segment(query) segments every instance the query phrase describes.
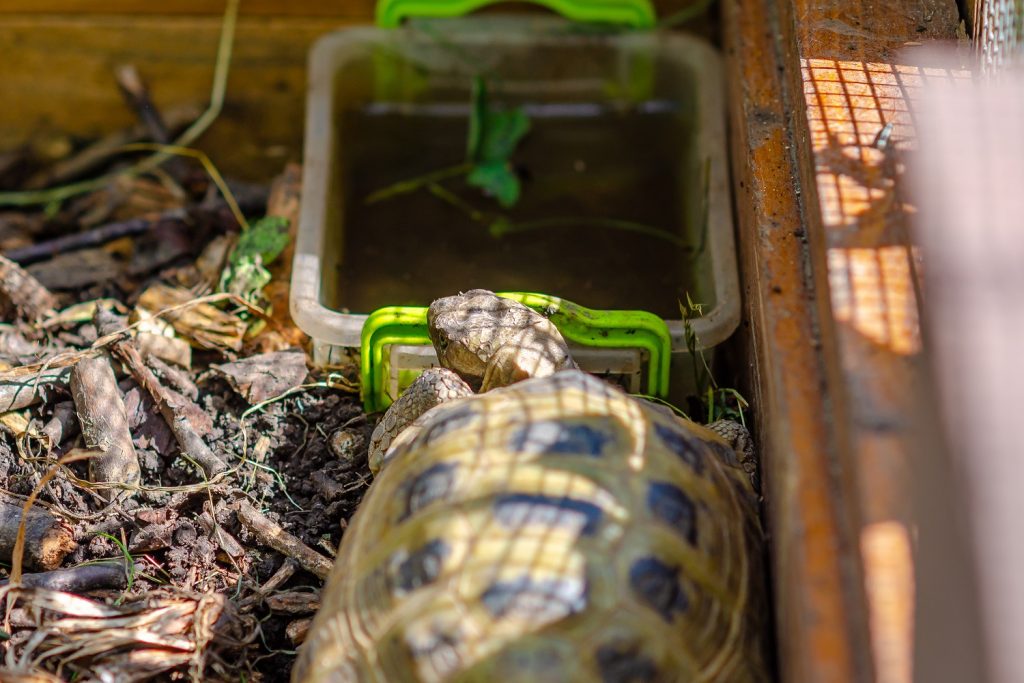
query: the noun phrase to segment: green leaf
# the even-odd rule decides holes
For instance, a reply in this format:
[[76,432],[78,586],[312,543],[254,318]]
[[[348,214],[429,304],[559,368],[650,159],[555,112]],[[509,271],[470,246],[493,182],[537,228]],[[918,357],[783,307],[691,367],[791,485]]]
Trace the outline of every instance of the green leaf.
[[486,83],[482,77],[476,77],[473,81],[471,93],[470,112],[467,140],[467,159],[473,162],[504,162],[508,160],[522,138],[530,130],[530,119],[522,108],[500,111],[492,108]]
[[479,157],[478,161],[491,162],[507,162],[515,150],[520,141],[530,129],[530,120],[524,110],[520,108],[504,111],[488,111],[484,119],[484,125],[482,138],[480,142]]
[[520,193],[520,184],[518,178],[512,171],[507,162],[501,161],[479,163],[465,178],[470,185],[480,188],[487,194],[494,197],[503,207],[508,208],[513,206],[518,200]]
[[257,254],[255,258],[246,257],[234,263],[222,273],[220,287],[221,291],[233,294],[251,302],[258,302],[263,289],[272,279],[270,272],[262,264],[261,257]]
[[285,218],[268,216],[252,223],[249,229],[241,233],[238,241],[228,260],[228,264],[222,272],[219,287],[220,291],[232,293],[251,301],[257,301],[264,286],[270,282],[271,274],[265,267],[274,261],[290,242],[289,221]]
[[258,255],[263,265],[268,265],[278,257],[290,241],[289,229],[289,221],[281,217],[267,216],[251,224],[249,229],[241,233],[237,244],[230,258],[231,265],[236,266],[244,261],[253,261]]

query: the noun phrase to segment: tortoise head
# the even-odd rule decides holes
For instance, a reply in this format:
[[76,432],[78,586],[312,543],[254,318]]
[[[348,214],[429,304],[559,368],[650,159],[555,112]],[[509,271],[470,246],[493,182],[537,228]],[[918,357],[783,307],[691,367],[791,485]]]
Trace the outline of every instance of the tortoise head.
[[560,369],[574,367],[566,344],[555,326],[547,319],[519,302],[499,297],[487,290],[475,289],[458,295],[437,299],[428,308],[428,331],[441,365],[454,371],[476,391],[480,389],[486,375],[492,382],[498,374],[502,377],[501,385],[527,377],[547,375]]

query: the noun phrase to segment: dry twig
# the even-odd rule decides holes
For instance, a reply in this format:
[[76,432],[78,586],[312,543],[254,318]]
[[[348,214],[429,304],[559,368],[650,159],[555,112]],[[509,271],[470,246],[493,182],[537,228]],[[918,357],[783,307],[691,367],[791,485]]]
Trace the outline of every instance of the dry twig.
[[37,573],[23,574],[21,580],[21,586],[76,593],[82,593],[93,590],[114,588],[123,590],[127,585],[127,569],[124,560],[107,560],[84,564],[69,568]]
[[241,500],[237,506],[238,520],[258,538],[260,542],[297,561],[301,567],[322,579],[326,579],[330,572],[332,564],[331,560],[316,552],[296,537],[285,531],[277,524],[262,514],[246,500]]

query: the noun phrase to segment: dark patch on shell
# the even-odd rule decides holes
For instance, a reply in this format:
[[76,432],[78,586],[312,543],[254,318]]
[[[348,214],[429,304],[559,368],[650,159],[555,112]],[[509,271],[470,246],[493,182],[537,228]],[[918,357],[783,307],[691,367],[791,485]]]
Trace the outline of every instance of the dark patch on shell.
[[696,439],[680,430],[669,427],[658,422],[654,422],[654,427],[657,437],[664,443],[666,447],[674,453],[698,474],[703,473],[705,464],[703,460],[705,456],[703,449],[706,444],[701,440]]
[[652,513],[659,519],[666,523],[692,545],[696,545],[697,538],[696,507],[691,498],[679,488],[667,482],[653,482],[648,486],[647,504]]
[[411,553],[401,551],[391,556],[390,582],[394,590],[404,593],[410,592],[432,583],[438,578],[444,567],[444,559],[450,554],[450,547],[442,539],[433,539]]
[[457,466],[452,463],[438,463],[417,474],[405,487],[405,511],[400,520],[404,520],[431,504],[437,501],[445,499],[454,487]]
[[653,660],[642,653],[640,647],[635,644],[626,645],[615,643],[603,645],[596,650],[595,657],[603,683],[646,683],[658,679],[657,667]]
[[630,569],[629,580],[632,589],[641,602],[658,612],[666,621],[671,622],[675,612],[685,612],[690,604],[679,579],[678,568],[666,564],[654,557],[643,557],[634,562]]
[[479,414],[471,405],[463,405],[437,416],[433,423],[416,441],[425,444],[433,443],[446,434],[468,425],[478,418]]
[[499,581],[487,588],[481,596],[482,603],[493,616],[498,619],[513,615],[536,623],[548,623],[584,611],[587,601],[587,586],[585,581],[573,579],[547,579],[535,581],[528,574],[511,581]]
[[601,523],[603,515],[602,509],[593,503],[575,498],[548,496],[540,494],[513,493],[499,496],[494,503],[495,518],[505,526],[519,529],[526,526],[560,527],[577,528],[583,536],[593,534]]
[[511,439],[510,448],[517,453],[540,454],[561,454],[584,455],[592,457],[601,457],[606,447],[615,441],[615,435],[585,422],[575,422],[568,420],[539,420],[527,424],[515,431]]

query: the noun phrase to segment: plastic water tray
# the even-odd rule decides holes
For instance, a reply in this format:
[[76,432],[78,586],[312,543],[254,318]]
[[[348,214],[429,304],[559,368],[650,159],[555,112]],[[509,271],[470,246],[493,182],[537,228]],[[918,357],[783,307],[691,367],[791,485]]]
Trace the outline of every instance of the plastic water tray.
[[[690,297],[703,311],[688,321],[707,355],[738,326],[740,305],[729,191],[723,94],[719,54],[702,40],[682,34],[645,31],[610,32],[549,17],[490,15],[449,20],[417,21],[396,29],[354,28],[327,35],[314,46],[310,59],[302,203],[291,293],[292,318],[314,341],[314,361],[327,366],[356,361],[367,315],[384,306],[422,306],[439,297],[474,288],[548,293],[594,309],[646,310],[665,318],[671,341],[673,395],[686,384],[686,333],[678,302]],[[521,203],[508,211],[456,180],[444,186],[483,212],[508,214],[517,225],[533,227],[495,238],[483,225],[423,190],[368,206],[366,196],[382,187],[464,161],[472,82],[477,77],[486,78],[495,107],[523,106],[533,125],[511,160],[524,170]],[[628,389],[643,392],[645,353],[636,349],[577,349],[577,360],[586,370],[620,376]],[[434,364],[430,347],[396,345],[390,350],[388,394],[394,396],[415,370]],[[645,225],[670,235],[670,239],[646,234]]]

